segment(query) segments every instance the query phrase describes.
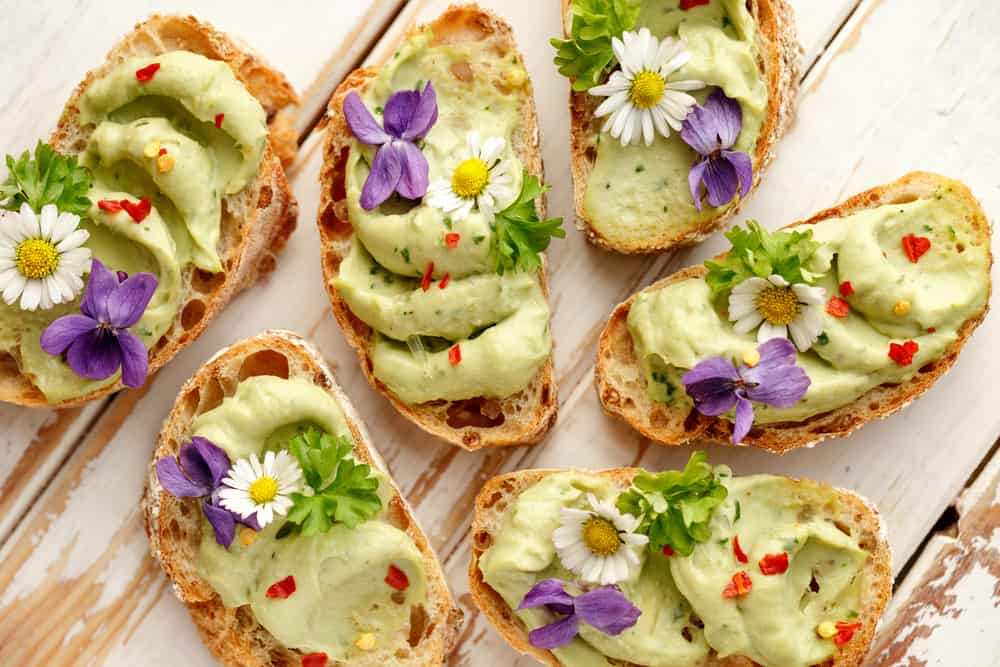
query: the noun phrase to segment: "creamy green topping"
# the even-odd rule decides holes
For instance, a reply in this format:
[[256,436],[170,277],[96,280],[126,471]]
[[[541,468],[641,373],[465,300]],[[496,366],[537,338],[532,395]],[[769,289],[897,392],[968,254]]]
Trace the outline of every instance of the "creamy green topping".
[[[375,470],[384,510],[375,518],[352,528],[337,523],[327,532],[308,537],[296,532],[278,539],[277,534],[285,523],[280,517],[262,530],[248,547],[238,537],[227,550],[216,542],[213,531],[205,519],[197,559],[198,573],[214,588],[227,608],[249,605],[254,617],[284,646],[305,652],[326,652],[330,660],[348,664],[363,652],[355,644],[361,634],[373,633],[380,651],[408,641],[411,607],[425,603],[427,592],[422,554],[408,535],[391,524],[385,511],[395,492],[385,473]],[[335,435],[352,437],[341,406],[329,393],[305,380],[260,376],[241,381],[234,395],[225,399],[220,406],[199,416],[192,424],[193,435],[205,437],[224,449],[232,460],[287,447],[290,438],[311,426]],[[267,588],[290,575],[295,579],[295,593],[284,599],[267,598]],[[390,565],[405,572],[410,585],[401,593],[384,582]]]

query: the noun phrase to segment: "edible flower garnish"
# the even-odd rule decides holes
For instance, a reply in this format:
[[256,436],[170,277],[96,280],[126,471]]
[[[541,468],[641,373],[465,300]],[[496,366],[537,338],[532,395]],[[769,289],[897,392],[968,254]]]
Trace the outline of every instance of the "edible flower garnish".
[[276,599],[286,599],[296,592],[296,583],[294,577],[290,575],[279,581],[269,586],[265,594],[267,598]]
[[552,539],[562,564],[586,583],[602,584],[616,584],[626,579],[642,565],[637,550],[649,542],[649,537],[635,532],[639,524],[639,517],[623,514],[608,501],[600,501],[590,492],[586,497],[591,510],[582,510],[566,507],[561,508],[561,525],[552,533]]
[[634,479],[630,489],[618,497],[617,506],[620,511],[641,519],[638,531],[649,536],[649,551],[672,555],[690,556],[696,543],[709,541],[711,535],[708,524],[713,512],[727,497],[728,491],[720,480],[720,474],[726,471],[725,467],[714,468],[708,463],[705,452],[699,451],[692,454],[683,471],[670,470],[655,474],[640,472]]
[[164,456],[156,461],[156,471],[159,482],[168,493],[178,498],[203,498],[202,509],[213,528],[217,543],[227,549],[234,539],[236,524],[242,523],[255,531],[261,529],[253,517],[245,519],[221,506],[219,502],[219,492],[223,478],[230,466],[230,458],[226,452],[206,438],[195,436],[180,448],[178,457]]
[[709,260],[704,263],[709,272],[705,279],[714,298],[752,277],[767,278],[773,275],[781,276],[788,284],[812,283],[816,276],[805,268],[806,263],[816,251],[818,244],[812,240],[812,230],[799,231],[795,230],[769,232],[756,221],[747,221],[747,229],[735,227],[725,234],[733,246],[722,260]]
[[902,237],[902,245],[905,253],[911,263],[917,263],[922,255],[926,253],[931,248],[931,241],[926,237],[919,237],[912,233]]
[[277,515],[285,515],[293,503],[291,497],[301,486],[302,471],[297,463],[286,450],[266,452],[262,462],[256,453],[235,462],[222,482],[224,487],[219,493],[222,506],[246,519],[254,515],[258,524],[263,528],[270,524]]
[[739,444],[751,428],[754,418],[753,401],[780,408],[792,406],[804,396],[811,382],[806,372],[795,364],[797,356],[793,344],[782,338],[774,338],[759,346],[760,361],[752,368],[742,363],[737,368],[730,359],[722,357],[714,357],[703,360],[682,376],[682,381],[697,410],[706,416],[719,416],[735,408],[735,419],[732,442]]
[[758,563],[761,573],[765,575],[770,576],[784,573],[788,570],[789,564],[789,556],[787,552],[773,554],[767,554],[760,559]]
[[723,598],[729,598],[742,597],[750,593],[752,589],[752,581],[748,574],[744,571],[739,571],[733,575],[731,581],[727,584],[722,593]]
[[696,103],[696,99],[686,92],[704,88],[704,82],[697,80],[667,81],[671,75],[690,60],[691,56],[684,43],[669,36],[660,41],[644,26],[637,32],[624,32],[621,39],[612,38],[612,48],[622,68],[611,74],[607,83],[589,89],[590,95],[608,97],[594,112],[595,117],[609,116],[601,130],[620,140],[623,145],[643,141],[647,146],[652,144],[655,136],[654,130],[664,137],[670,137],[670,128],[680,132],[683,122]]
[[419,199],[427,192],[429,164],[417,144],[430,130],[438,118],[436,95],[432,85],[429,81],[422,92],[407,90],[394,92],[386,102],[383,112],[384,130],[365,106],[357,92],[351,91],[344,100],[343,109],[347,123],[355,137],[362,143],[379,147],[362,190],[360,202],[363,209],[372,210],[384,202],[395,192],[407,199]]
[[751,277],[733,287],[728,300],[730,322],[734,322],[734,330],[739,333],[747,333],[757,327],[757,340],[762,343],[774,338],[791,338],[800,351],[807,351],[822,333],[823,323],[822,315],[825,292],[823,288],[800,283],[791,284],[778,274],[772,274],[767,278]]
[[6,164],[9,170],[8,178],[0,187],[0,207],[13,211],[21,210],[23,204],[28,204],[34,212],[40,212],[46,204],[54,204],[60,212],[85,216],[91,207],[91,202],[87,196],[91,183],[91,172],[86,168],[78,165],[76,156],[64,156],[58,153],[50,146],[39,141],[34,151],[34,158],[26,150],[16,159],[11,155],[6,155]]
[[529,634],[529,642],[535,647],[550,650],[566,646],[577,636],[581,621],[610,636],[616,636],[635,625],[642,611],[630,602],[617,586],[603,586],[575,596],[566,591],[567,582],[554,578],[540,581],[529,590],[517,609],[521,610],[543,606],[549,611],[563,617],[554,622],[532,630]]
[[55,305],[72,301],[83,288],[82,275],[86,270],[91,257],[91,250],[82,246],[90,237],[87,231],[78,228],[80,219],[76,214],[58,211],[55,204],[46,204],[41,209],[41,214],[37,215],[27,203],[22,203],[19,212],[0,211],[0,289],[4,303],[11,305],[20,298],[20,309],[30,311],[51,309]]
[[680,133],[682,139],[702,157],[691,168],[689,174],[689,186],[696,210],[701,211],[701,184],[705,185],[708,203],[715,208],[731,201],[739,189],[741,198],[746,198],[753,180],[752,160],[745,152],[730,150],[740,135],[742,124],[742,109],[738,101],[728,97],[719,89],[710,94],[704,106],[695,105],[684,120]]
[[385,583],[396,590],[401,592],[406,590],[410,584],[408,577],[404,571],[394,565],[389,565],[385,579],[384,578]]
[[79,376],[94,380],[104,380],[122,369],[122,382],[129,387],[139,387],[144,383],[148,372],[148,352],[141,339],[129,331],[142,317],[158,285],[156,277],[148,273],[139,273],[131,277],[121,272],[112,272],[97,259],[93,259],[86,289],[80,306],[81,314],[70,314],[58,318],[45,329],[40,339],[41,349],[53,356],[65,355],[70,368]]
[[541,186],[535,177],[525,170],[523,174],[521,191],[515,200],[503,210],[497,213],[493,223],[495,234],[495,245],[494,250],[497,273],[502,275],[506,271],[535,271],[541,267],[541,253],[547,249],[553,237],[564,238],[566,234],[562,226],[562,217],[539,220],[536,199],[549,189],[549,185]]
[[908,366],[912,364],[914,356],[919,350],[919,345],[916,341],[908,340],[901,344],[893,342],[890,343],[888,357],[901,366]]
[[605,70],[612,68],[616,61],[616,55],[612,45],[612,39],[633,28],[640,11],[640,4],[631,0],[573,0],[569,8],[571,22],[568,40],[551,39],[550,43],[558,50],[554,60],[559,72],[565,76],[573,79],[572,88],[576,91],[584,91],[601,82]]
[[493,221],[496,210],[510,202],[514,195],[509,163],[500,158],[507,143],[503,137],[493,136],[482,140],[478,131],[469,131],[466,136],[466,150],[451,172],[451,179],[440,179],[431,184],[427,190],[427,203],[441,210],[454,221],[461,221],[467,218],[474,209],[480,211],[488,222]]

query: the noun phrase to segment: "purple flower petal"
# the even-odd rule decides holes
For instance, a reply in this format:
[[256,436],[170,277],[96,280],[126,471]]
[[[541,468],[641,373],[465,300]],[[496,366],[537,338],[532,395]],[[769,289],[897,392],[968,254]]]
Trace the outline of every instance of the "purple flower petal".
[[233,515],[235,521],[252,529],[259,532],[261,529],[256,517],[256,513],[255,513],[246,518],[243,518],[236,514]]
[[424,196],[427,190],[429,182],[429,167],[426,159],[420,150],[415,144],[407,142],[397,142],[401,157],[401,175],[396,188],[400,195],[408,199],[418,199]]
[[214,506],[206,500],[202,503],[203,511],[214,530],[217,543],[224,548],[228,548],[234,539],[235,533],[236,520],[232,513],[223,508]]
[[49,354],[56,356],[60,355],[79,337],[95,329],[99,325],[96,321],[84,315],[76,314],[69,314],[61,317],[52,322],[45,330],[40,339],[40,344],[43,350]]
[[103,380],[114,374],[121,365],[122,358],[121,349],[116,336],[108,331],[101,329],[94,329],[78,337],[69,347],[67,353],[67,360],[72,370],[79,376],[94,380]]
[[716,89],[707,99],[704,107],[707,123],[712,127],[712,134],[717,136],[719,143],[718,148],[729,149],[736,142],[742,127],[742,109],[738,101],[729,97],[720,89]]
[[708,111],[703,107],[695,105],[684,120],[680,133],[682,140],[702,156],[707,157],[721,148],[717,128],[713,125]]
[[529,634],[529,641],[534,647],[545,649],[555,649],[568,645],[576,636],[579,630],[579,621],[575,615],[570,615],[560,620],[533,630]]
[[745,438],[753,423],[754,417],[754,410],[751,402],[742,396],[737,395],[734,429],[732,437],[732,442],[736,444],[740,443]]
[[378,150],[374,159],[371,170],[364,184],[360,200],[361,206],[366,210],[372,210],[388,199],[395,190],[399,182],[402,171],[402,152],[396,148],[394,141],[383,145]]
[[798,402],[805,394],[812,381],[803,369],[796,365],[797,356],[795,346],[785,338],[775,338],[766,342],[758,348],[761,358],[753,368],[741,367],[741,374],[749,386],[745,390],[748,399],[777,407],[788,407]]
[[682,383],[686,385],[695,383],[712,378],[723,378],[735,381],[740,379],[740,375],[736,368],[730,360],[723,357],[711,357],[700,362],[692,369],[686,372],[682,377]]
[[738,188],[739,184],[735,168],[728,160],[718,159],[710,159],[704,177],[707,193],[707,201],[712,207],[717,207],[727,203],[732,200]]
[[208,494],[210,489],[191,480],[183,472],[176,458],[172,456],[166,456],[159,459],[156,463],[156,471],[158,480],[165,490],[172,495],[179,498],[194,497],[201,497]]
[[206,485],[213,489],[220,484],[230,468],[232,462],[226,451],[206,438],[198,436],[193,436],[189,444],[182,446],[180,453],[180,458],[188,474],[193,476],[193,467],[197,466],[201,472],[201,478],[206,480]]
[[569,605],[572,610],[573,597],[565,591],[565,582],[555,578],[549,578],[541,581],[534,585],[524,597],[517,609],[521,610],[544,605]]
[[603,586],[586,593],[576,598],[575,603],[576,613],[582,621],[606,634],[614,636],[635,625],[642,612],[626,598],[617,586]]
[[116,338],[120,348],[120,361],[122,368],[122,380],[124,385],[133,388],[141,387],[145,382],[148,372],[148,364],[149,358],[147,349],[138,337],[127,331],[119,331]]
[[86,315],[100,322],[110,322],[107,306],[108,297],[119,287],[119,282],[115,273],[108,269],[105,265],[95,258],[92,263],[87,285],[81,304],[81,312]]
[[108,322],[116,328],[121,329],[126,329],[135,325],[142,317],[158,285],[158,280],[150,273],[139,273],[129,278],[119,285],[107,298],[107,311],[109,318]]
[[385,103],[383,115],[383,123],[386,132],[395,138],[402,138],[418,106],[420,99],[420,93],[415,90],[401,90],[393,93]]
[[737,151],[732,151],[724,150],[721,154],[723,159],[727,160],[733,167],[740,183],[741,191],[741,197],[746,197],[749,192],[753,179],[752,162],[750,157],[745,153]]
[[348,125],[355,137],[363,143],[371,145],[381,145],[391,140],[390,136],[381,128],[376,120],[365,106],[357,92],[351,91],[345,98],[343,104],[344,115]]
[[727,359],[720,357],[713,357],[702,361],[682,376],[682,381],[688,394],[695,401],[695,405],[699,412],[708,416],[717,416],[731,410],[736,400],[735,391],[736,383],[740,378],[735,366]]
[[694,204],[699,213],[702,209],[701,196],[701,182],[710,161],[706,158],[693,165],[689,173],[689,187]]
[[402,138],[411,141],[423,138],[438,120],[438,109],[436,99],[436,92],[429,80],[421,94],[415,111],[409,121],[406,131],[402,134]]

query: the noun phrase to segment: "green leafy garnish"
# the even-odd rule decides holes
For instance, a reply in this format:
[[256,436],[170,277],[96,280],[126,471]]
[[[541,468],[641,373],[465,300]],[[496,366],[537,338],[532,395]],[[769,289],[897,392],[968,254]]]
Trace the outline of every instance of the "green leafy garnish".
[[9,170],[8,178],[0,187],[0,207],[9,210],[17,210],[26,202],[37,214],[46,204],[55,204],[59,212],[68,212],[82,216],[86,215],[92,204],[86,196],[91,184],[91,175],[88,169],[77,164],[76,156],[64,156],[58,153],[49,145],[39,141],[34,152],[34,159],[26,149],[17,159],[11,155],[6,155],[6,164]]
[[715,508],[725,500],[729,491],[720,481],[720,473],[708,463],[705,452],[699,451],[692,455],[683,471],[666,471],[654,475],[646,472],[639,473],[633,481],[633,487],[618,497],[617,507],[620,511],[641,518],[637,531],[650,536],[649,549],[659,553],[668,544],[678,555],[687,556],[692,553],[696,543],[707,542],[710,538],[709,521]]
[[623,32],[633,29],[641,8],[636,0],[573,0],[570,7],[570,40],[553,39],[549,40],[557,50],[554,61],[560,73],[573,79],[572,88],[577,91],[584,91],[600,83],[605,70],[610,69],[616,61],[612,48],[612,37],[620,37]]
[[709,260],[704,263],[709,270],[706,280],[714,297],[751,277],[767,278],[775,273],[791,283],[811,283],[816,277],[804,267],[819,245],[812,240],[812,230],[768,232],[756,221],[747,221],[747,229],[735,227],[725,234],[732,244],[732,248],[721,261]]
[[565,238],[565,231],[561,227],[563,218],[555,218],[539,221],[535,203],[536,198],[548,190],[550,186],[541,186],[536,178],[525,170],[521,190],[516,200],[503,210],[497,213],[493,225],[495,230],[496,242],[495,252],[497,273],[502,274],[507,270],[536,271],[541,265],[540,253],[548,247],[552,237]]
[[335,521],[352,528],[374,516],[383,506],[377,491],[379,483],[368,464],[359,464],[353,457],[353,444],[349,438],[310,429],[290,440],[289,450],[297,459],[303,471],[305,481],[314,491],[313,495],[298,493],[292,494],[293,505],[287,514],[288,522],[299,525],[303,535],[308,536],[327,532]]

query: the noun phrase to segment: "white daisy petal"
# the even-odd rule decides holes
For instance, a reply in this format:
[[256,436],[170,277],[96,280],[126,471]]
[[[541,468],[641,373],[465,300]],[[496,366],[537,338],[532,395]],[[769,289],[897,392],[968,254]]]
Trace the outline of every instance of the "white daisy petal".
[[758,342],[763,343],[773,338],[788,338],[787,326],[782,324],[773,324],[764,320],[758,330]]
[[785,287],[789,285],[788,281],[781,276],[777,274],[772,274],[767,280],[772,284],[781,287]]
[[824,303],[825,299],[825,289],[821,287],[805,285],[806,284],[796,284],[791,287],[802,304],[816,305]]
[[[764,320],[763,316],[759,314],[755,309],[753,311],[734,321],[734,330],[738,333],[748,333],[760,325]],[[732,314],[730,318],[732,321]]]
[[41,302],[42,286],[41,281],[35,280],[28,280],[21,295],[21,299],[20,304],[22,309],[30,311],[36,310]]

